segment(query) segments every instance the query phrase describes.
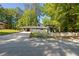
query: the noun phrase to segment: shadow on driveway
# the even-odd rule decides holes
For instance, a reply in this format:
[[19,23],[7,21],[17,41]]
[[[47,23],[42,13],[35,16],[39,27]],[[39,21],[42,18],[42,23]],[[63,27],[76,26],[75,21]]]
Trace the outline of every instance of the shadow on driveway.
[[[74,56],[72,55],[77,56],[79,55],[79,43],[70,41],[58,40],[53,40],[54,39],[52,38],[46,39],[42,38],[28,38],[23,35],[22,36],[20,32],[19,34],[15,34],[13,39],[12,37],[11,39],[11,37],[8,39],[6,38],[2,40],[1,38],[0,41],[1,39],[0,44],[0,56]],[[13,36],[12,34],[11,36]],[[49,39],[53,39],[51,40]]]

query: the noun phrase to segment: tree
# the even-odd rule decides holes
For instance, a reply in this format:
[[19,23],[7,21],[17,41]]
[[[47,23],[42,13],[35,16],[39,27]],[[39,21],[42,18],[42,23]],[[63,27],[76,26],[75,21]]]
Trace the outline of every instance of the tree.
[[38,22],[36,14],[34,8],[33,10],[27,9],[29,10],[25,10],[23,16],[18,20],[17,27],[28,26],[37,26]]
[[42,21],[44,26],[49,25],[50,25],[50,17],[46,16],[44,16],[43,21]]
[[7,25],[8,23],[7,28],[13,29],[11,28],[16,28],[16,23],[19,17],[19,14],[17,10],[12,8],[6,8],[5,7],[4,12],[6,18],[5,18]]
[[44,14],[50,17],[51,18],[50,22],[52,26],[53,28],[53,26],[57,28],[58,29],[61,25],[60,26],[60,21],[59,21],[62,16],[60,14],[62,10],[60,9],[58,5],[60,4],[52,4],[50,3],[48,4],[49,3],[45,4],[44,5],[41,9],[43,13]]
[[5,22],[7,24],[6,28],[12,29],[16,28],[16,24],[18,20],[21,16],[23,12],[19,7],[15,8],[3,8],[0,4],[0,21]]
[[60,27],[61,29],[61,31],[75,31],[76,26],[75,26],[77,19],[79,15],[79,4],[67,3],[61,4],[57,3],[59,4],[55,4],[49,3],[51,4],[44,4],[44,6],[42,8],[42,12],[47,15],[51,17],[52,26],[53,25],[58,26],[56,25],[61,24],[57,27],[56,28]]
[[5,18],[5,13],[4,9],[0,4],[0,21],[1,21],[5,20],[6,16]]

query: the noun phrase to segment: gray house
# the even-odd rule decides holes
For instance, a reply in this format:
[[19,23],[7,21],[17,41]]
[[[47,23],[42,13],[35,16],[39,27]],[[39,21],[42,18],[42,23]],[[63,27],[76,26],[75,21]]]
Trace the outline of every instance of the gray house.
[[27,32],[40,32],[44,31],[47,32],[48,27],[40,26],[24,26],[26,27],[21,27],[21,29]]

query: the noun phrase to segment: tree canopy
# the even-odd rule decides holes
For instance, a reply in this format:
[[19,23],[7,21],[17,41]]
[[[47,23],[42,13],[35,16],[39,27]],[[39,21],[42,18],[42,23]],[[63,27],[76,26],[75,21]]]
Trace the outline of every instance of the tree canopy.
[[[53,29],[53,26],[55,30],[59,31],[63,31],[67,32],[68,31],[73,31],[71,32],[75,31],[79,31],[79,4],[77,3],[44,3],[43,5],[35,4],[31,4],[31,6],[29,4],[30,7],[28,8],[24,10],[21,10],[21,9],[17,7],[18,8],[3,8],[0,4],[0,21],[4,21],[8,24],[8,28],[18,28],[24,26],[37,26],[40,21],[41,18],[39,17],[42,16],[43,17],[42,21],[44,26],[51,25]],[[32,7],[33,8],[29,9],[31,7]]]
[[20,15],[19,14],[17,10],[18,9],[10,8],[6,8],[0,7],[0,21],[5,22],[7,24],[6,27],[7,28],[16,28],[16,23],[19,18]]
[[57,4],[51,3],[48,3],[44,4],[44,5],[41,9],[44,15],[49,15],[47,16],[51,17],[50,23],[51,22],[52,22],[51,25],[59,26],[55,28],[57,28],[60,27],[61,31],[76,31],[77,28],[78,30],[78,24],[79,10],[79,4],[67,3],[62,3],[64,4],[59,3]]
[[37,16],[34,9],[33,10],[27,9],[29,10],[25,10],[23,15],[22,16],[18,21],[17,25],[18,27],[21,26],[19,27],[26,26],[37,26],[38,25],[37,22],[38,24]]

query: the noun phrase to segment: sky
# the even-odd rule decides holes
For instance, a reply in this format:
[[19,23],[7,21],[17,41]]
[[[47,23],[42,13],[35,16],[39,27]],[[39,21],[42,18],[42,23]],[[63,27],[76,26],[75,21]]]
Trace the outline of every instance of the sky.
[[2,5],[1,3],[2,7],[7,8],[14,8],[18,7],[22,9],[23,11],[24,9],[24,4],[22,3],[2,3]]

